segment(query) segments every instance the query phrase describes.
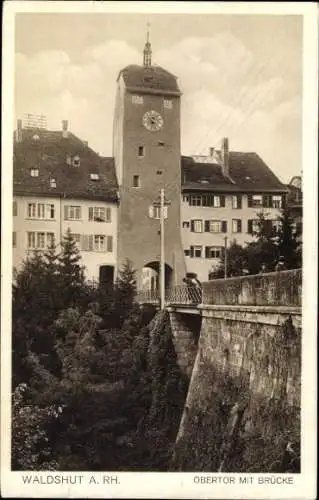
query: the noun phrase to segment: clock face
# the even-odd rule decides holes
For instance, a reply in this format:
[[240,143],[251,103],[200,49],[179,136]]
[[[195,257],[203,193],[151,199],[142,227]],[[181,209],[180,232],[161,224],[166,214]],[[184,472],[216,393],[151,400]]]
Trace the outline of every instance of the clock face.
[[153,110],[152,110],[150,111],[149,111],[144,114],[142,122],[146,129],[150,131],[157,131],[161,129],[164,123],[164,120],[162,116],[157,112]]

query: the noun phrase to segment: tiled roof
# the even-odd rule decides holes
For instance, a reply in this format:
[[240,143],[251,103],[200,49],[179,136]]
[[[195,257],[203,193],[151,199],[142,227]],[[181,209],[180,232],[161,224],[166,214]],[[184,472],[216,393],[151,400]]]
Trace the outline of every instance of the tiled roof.
[[176,77],[160,66],[153,66],[147,67],[136,65],[130,65],[121,70],[119,76],[122,75],[126,86],[133,88],[149,89],[158,90],[171,91],[175,93],[180,93]]
[[[67,138],[63,138],[62,131],[53,131],[24,129],[22,142],[15,142],[13,164],[13,184],[14,194],[27,195],[63,196],[69,198],[97,199],[103,201],[117,201],[117,192],[118,188],[115,171],[114,159],[101,157],[69,131]],[[73,157],[78,156],[80,160],[80,166],[70,166],[67,162],[67,156]],[[33,177],[29,174],[31,169],[39,169],[39,177]],[[91,180],[91,173],[100,175],[98,180]],[[56,180],[56,188],[49,186],[52,178]],[[33,139],[36,134],[39,139]]]
[[229,152],[229,177],[223,176],[222,167],[215,163],[196,163],[192,157],[182,157],[182,187],[183,191],[190,190],[207,191],[211,190],[229,192],[243,191],[248,192],[257,192],[261,191],[266,192],[287,192],[287,187],[279,181],[277,177],[256,153]]

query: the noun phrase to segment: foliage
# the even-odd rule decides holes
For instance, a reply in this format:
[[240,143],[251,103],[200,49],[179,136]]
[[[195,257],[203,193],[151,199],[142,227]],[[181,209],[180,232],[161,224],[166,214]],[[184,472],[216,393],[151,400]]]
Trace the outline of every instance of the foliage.
[[281,214],[279,218],[280,223],[280,227],[277,236],[277,243],[279,255],[283,257],[284,264],[287,269],[291,269],[300,268],[302,264],[302,254],[301,243],[297,241],[299,236],[294,228],[293,221],[289,208],[282,208]]
[[[261,272],[271,272],[276,270],[276,266],[280,257],[286,269],[293,269],[301,267],[301,245],[298,241],[296,233],[293,226],[293,222],[289,212],[289,209],[285,207],[278,218],[279,228],[278,232],[273,228],[271,220],[267,218],[268,214],[261,212],[257,214],[256,230],[253,232],[254,240],[248,243],[244,246],[239,245],[234,239],[226,250],[227,264],[227,277],[238,276],[246,274],[257,274]],[[225,251],[216,269],[210,273],[210,279],[224,278],[225,260]]]
[[12,470],[53,470],[57,468],[57,462],[52,457],[52,443],[49,442],[48,434],[48,430],[50,423],[59,417],[62,412],[62,408],[52,406],[41,408],[33,404],[28,404],[25,400],[25,396],[27,388],[26,384],[20,384],[16,388],[13,394],[12,403]]

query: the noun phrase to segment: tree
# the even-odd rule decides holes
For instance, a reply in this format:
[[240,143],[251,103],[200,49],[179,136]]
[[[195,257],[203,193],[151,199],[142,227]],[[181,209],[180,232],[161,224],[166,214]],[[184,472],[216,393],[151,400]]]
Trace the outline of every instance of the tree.
[[[227,261],[227,277],[238,276],[243,275],[244,271],[247,267],[248,263],[247,249],[236,242],[234,239],[230,244],[226,251]],[[215,279],[224,278],[225,270],[225,251],[223,251],[218,267],[214,271],[210,273],[210,279]]]
[[114,290],[114,301],[113,306],[114,314],[118,321],[117,327],[121,327],[126,319],[128,318],[132,310],[137,307],[134,300],[136,293],[136,277],[135,279],[136,272],[132,266],[132,261],[126,260],[123,265],[119,272],[115,285]]
[[278,253],[283,259],[286,269],[293,269],[301,267],[302,262],[302,258],[301,245],[297,239],[298,236],[293,224],[293,219],[291,216],[290,211],[288,207],[284,207],[281,211],[281,215],[278,219],[280,223],[280,226],[278,231],[277,236]]
[[276,234],[271,221],[264,212],[257,213],[257,229],[252,233],[256,240],[247,244],[247,265],[249,274],[256,274],[261,271],[266,272],[270,272],[274,270],[279,257],[277,244],[276,243]]
[[63,303],[64,309],[77,306],[84,297],[85,284],[84,267],[80,265],[81,257],[80,252],[72,235],[69,227],[66,234],[63,238],[61,244],[61,252],[58,258],[60,285],[61,290],[63,290]]

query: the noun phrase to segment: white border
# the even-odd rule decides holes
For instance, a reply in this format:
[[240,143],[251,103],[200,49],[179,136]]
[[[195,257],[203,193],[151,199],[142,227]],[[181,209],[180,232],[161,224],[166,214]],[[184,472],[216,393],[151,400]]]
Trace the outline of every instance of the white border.
[[[303,3],[270,2],[266,3],[216,2],[95,2],[11,1],[4,4],[3,31],[3,91],[5,95],[2,101],[2,209],[3,219],[2,223],[1,324],[1,365],[2,369],[1,388],[1,493],[4,497],[48,497],[143,498],[245,498],[249,499],[270,498],[308,499],[315,498],[316,484],[316,367],[317,338],[316,334],[317,246],[317,157],[318,133],[317,115],[318,97],[318,28],[317,5],[311,2]],[[89,478],[93,476],[99,481],[106,473],[57,473],[52,475],[65,476],[83,476],[82,484],[71,485],[22,485],[22,472],[10,472],[10,430],[11,342],[10,338],[11,324],[11,280],[12,258],[11,246],[12,232],[12,193],[8,186],[12,186],[12,160],[14,104],[14,18],[16,12],[75,12],[159,13],[212,14],[297,14],[304,16],[304,30],[303,115],[304,248],[303,325],[302,360],[302,471],[301,475],[293,475],[293,485],[264,486],[258,483],[258,477],[270,477],[270,474],[253,474],[256,483],[250,486],[238,484],[240,478],[248,475],[242,474],[139,473],[109,473],[118,477],[120,484],[107,485],[99,484],[89,484]],[[236,477],[236,485],[195,485],[194,476]],[[42,478],[53,474],[43,473]]]

